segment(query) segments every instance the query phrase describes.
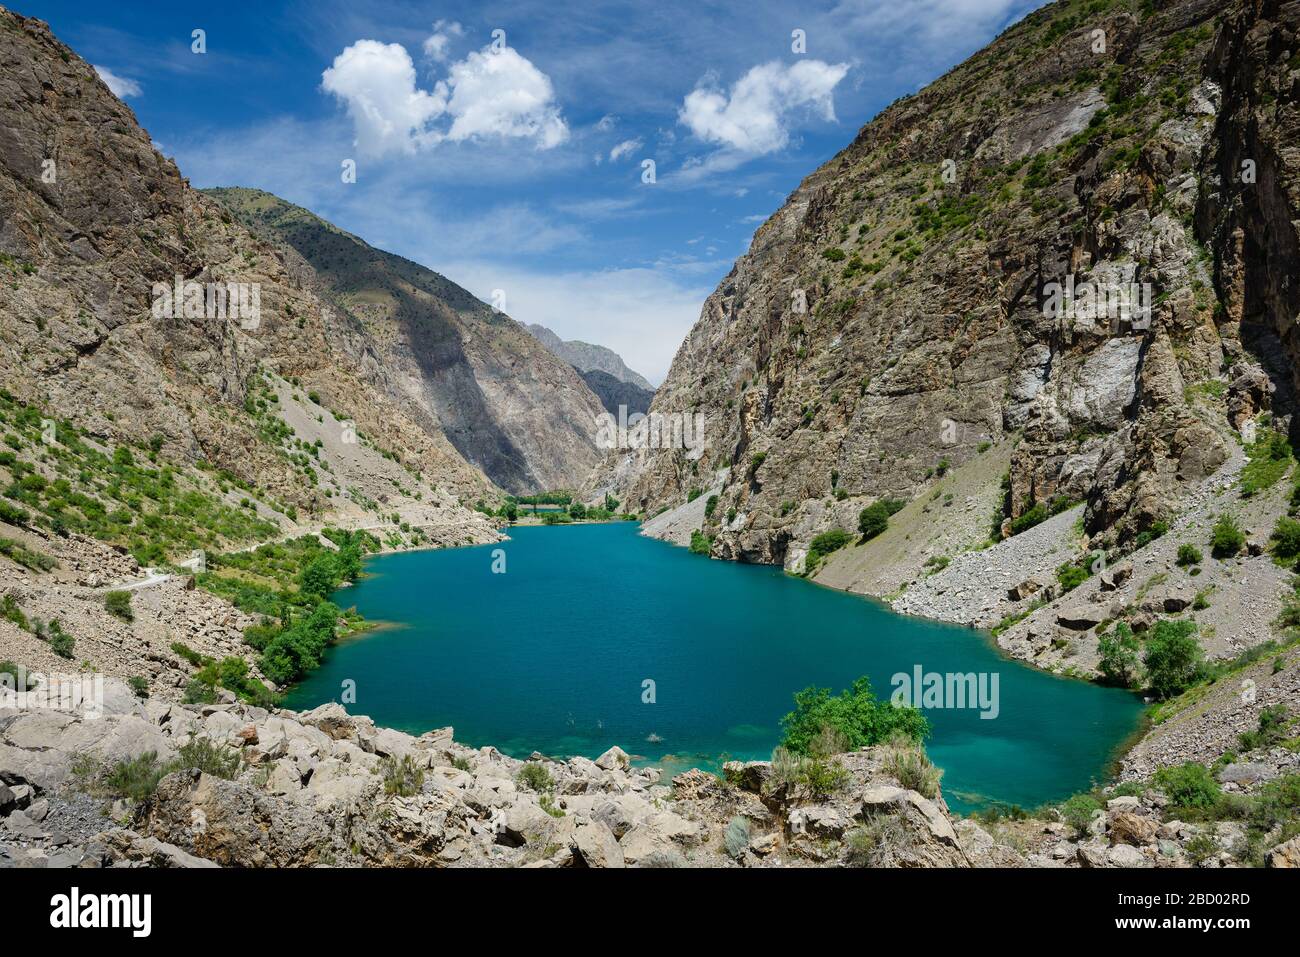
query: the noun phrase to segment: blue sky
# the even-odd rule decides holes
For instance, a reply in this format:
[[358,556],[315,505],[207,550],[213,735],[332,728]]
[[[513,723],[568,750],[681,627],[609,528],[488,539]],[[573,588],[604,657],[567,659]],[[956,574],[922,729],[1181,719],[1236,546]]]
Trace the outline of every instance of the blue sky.
[[[982,46],[1042,0],[908,0],[582,3],[458,2],[121,3],[17,1],[18,12],[44,19],[122,95],[159,146],[197,186],[240,185],[271,190],[381,247],[426,264],[488,300],[501,289],[507,313],[522,321],[544,323],[562,336],[609,345],[655,383],[661,380],[705,298],[746,247],[754,230],[810,172],[837,152],[886,104],[919,88]],[[356,163],[356,182],[343,183],[343,161]],[[204,30],[206,53],[192,52],[195,29]],[[655,183],[643,183],[645,160],[654,161]]]

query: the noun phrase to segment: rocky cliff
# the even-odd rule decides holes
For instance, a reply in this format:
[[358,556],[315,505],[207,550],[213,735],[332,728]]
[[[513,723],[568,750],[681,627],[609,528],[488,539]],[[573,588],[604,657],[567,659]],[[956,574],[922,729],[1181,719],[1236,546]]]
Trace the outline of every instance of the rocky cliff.
[[322,297],[363,327],[385,372],[384,387],[392,399],[412,409],[415,417],[446,437],[461,455],[503,488],[516,493],[575,487],[583,482],[598,459],[595,438],[600,404],[575,371],[544,348],[523,327],[442,276],[414,262],[374,248],[303,209],[265,192],[245,189],[218,189],[208,191],[244,224],[297,254],[310,267]]
[[728,468],[717,506],[703,528],[717,557],[799,566],[813,536],[836,526],[853,531],[861,508],[880,497],[918,501],[944,476],[987,453],[1008,456],[1009,475],[988,474],[968,494],[995,502],[994,539],[1027,513],[1084,502],[1083,527],[1094,546],[1121,550],[1168,519],[1198,484],[1222,466],[1263,411],[1288,426],[1298,358],[1295,328],[1300,155],[1297,151],[1297,4],[1277,2],[1071,0],[1037,10],[939,81],[889,107],[791,195],[708,300],[652,404],[660,414],[704,412],[707,425],[702,451],[622,450],[610,456],[593,484],[648,512],[674,506]]
[[431,496],[435,487],[464,500],[494,493],[491,482],[464,460],[436,423],[401,402],[379,345],[362,324],[321,297],[311,270],[250,233],[221,205],[191,188],[87,63],[58,41],[43,22],[0,10],[0,371],[10,393],[105,440],[154,447],[165,459],[214,468],[307,513],[331,512],[350,489],[322,478],[258,390],[270,377],[316,409],[304,420],[328,429],[335,445],[352,437],[361,476],[383,470],[378,461],[400,463],[401,482],[388,491],[402,499]]

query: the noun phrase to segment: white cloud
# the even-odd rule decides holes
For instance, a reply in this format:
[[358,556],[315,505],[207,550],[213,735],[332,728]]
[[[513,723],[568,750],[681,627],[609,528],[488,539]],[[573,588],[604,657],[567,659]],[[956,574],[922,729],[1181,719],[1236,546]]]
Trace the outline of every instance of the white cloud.
[[611,114],[605,114],[596,124],[596,129],[603,132],[613,129],[617,122],[617,117]]
[[543,324],[565,339],[578,339],[606,346],[620,354],[629,366],[656,384],[662,381],[681,342],[697,320],[705,298],[712,290],[712,283],[697,286],[700,277],[689,276],[684,284],[667,268],[627,268],[598,271],[561,273],[515,269],[492,262],[438,262],[437,269],[488,302],[493,288],[506,291],[506,312],[518,322]]
[[445,92],[436,89],[433,94],[416,88],[416,73],[410,56],[400,44],[385,44],[372,40],[359,40],[340,53],[322,75],[322,88],[344,102],[354,125],[356,144],[364,155],[381,155],[391,152],[411,152],[428,137],[427,124],[446,110]]
[[489,50],[473,52],[464,60],[452,66],[445,85],[450,91],[447,110],[454,119],[446,138],[457,140],[493,135],[535,139],[540,149],[556,146],[567,138],[568,130],[554,102],[554,91],[549,77],[509,46],[496,53]]
[[[437,82],[431,92],[417,88],[413,60],[403,46],[362,39],[343,50],[322,75],[322,88],[344,103],[354,126],[355,142],[362,155],[379,156],[396,152],[408,154],[445,140],[460,141],[493,137],[531,139],[543,150],[557,145],[569,135],[556,103],[550,78],[512,48],[477,51],[450,65],[447,78]],[[432,52],[446,54],[445,44],[434,43]],[[436,127],[435,120],[450,119],[450,126]]]
[[453,38],[464,36],[464,30],[460,23],[452,21],[439,20],[433,24],[434,32],[423,42],[423,49],[425,56],[432,60],[439,62],[445,61],[448,56],[448,51]]
[[779,150],[789,142],[789,126],[797,112],[809,108],[828,121],[835,121],[833,90],[849,70],[848,64],[829,64],[819,60],[801,60],[790,66],[775,61],[753,67],[726,92],[719,89],[715,76],[708,76],[686,97],[679,113],[679,121],[700,139],[747,155],[763,155]]
[[133,80],[119,76],[106,67],[95,65],[94,69],[101,79],[109,88],[112,93],[119,98],[137,97],[142,95],[142,89],[139,83]]
[[612,163],[626,156],[639,149],[643,146],[643,140],[639,138],[625,140],[619,143],[610,150],[609,159]]

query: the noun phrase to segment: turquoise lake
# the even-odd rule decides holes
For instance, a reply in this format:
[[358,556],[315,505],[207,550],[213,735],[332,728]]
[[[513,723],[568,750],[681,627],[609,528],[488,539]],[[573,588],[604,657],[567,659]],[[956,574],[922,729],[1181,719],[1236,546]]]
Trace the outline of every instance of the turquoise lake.
[[[955,809],[968,810],[995,800],[1032,807],[1102,782],[1118,746],[1138,726],[1141,702],[1127,692],[1056,677],[1002,657],[983,632],[896,615],[869,601],[792,578],[777,568],[713,561],[638,535],[636,523],[511,528],[511,540],[497,545],[389,554],[368,559],[363,580],[333,597],[384,627],[333,647],[322,667],[292,691],[285,706],[302,709],[341,698],[345,680],[355,681],[356,701],[348,709],[413,734],[452,724],[457,740],[472,746],[493,745],[511,755],[595,756],[614,744],[671,772],[693,766],[715,769],[723,759],[768,759],[795,691],[812,684],[839,691],[861,675],[868,675],[879,698],[889,698],[895,673],[997,673],[1000,711],[995,719],[981,719],[977,709],[926,709],[934,733],[926,744],[932,760],[944,769],[943,794]],[[506,573],[493,573],[494,549],[504,550]],[[654,703],[643,702],[645,680],[654,681]]]

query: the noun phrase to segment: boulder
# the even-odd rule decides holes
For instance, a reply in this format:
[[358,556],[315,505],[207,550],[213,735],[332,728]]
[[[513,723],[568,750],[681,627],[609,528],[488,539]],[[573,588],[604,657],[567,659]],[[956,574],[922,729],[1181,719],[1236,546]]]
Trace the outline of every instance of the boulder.
[[1086,631],[1098,625],[1106,616],[1105,610],[1099,605],[1081,604],[1060,609],[1057,614],[1057,623],[1067,629],[1078,631]]
[[1300,868],[1300,837],[1296,837],[1271,849],[1266,856],[1266,867],[1273,868]]
[[1127,844],[1118,844],[1109,849],[1107,856],[1107,862],[1111,867],[1126,868],[1143,867],[1149,865],[1146,857],[1136,848]]
[[607,771],[624,770],[630,765],[630,756],[618,746],[613,746],[597,758],[594,763],[597,767]]
[[724,776],[728,783],[750,793],[761,794],[771,774],[771,763],[758,761],[748,762],[731,761],[724,764],[723,769]]
[[1109,833],[1113,844],[1125,844],[1135,846],[1142,846],[1155,843],[1159,825],[1156,820],[1128,811],[1119,811],[1111,815]]
[[574,853],[574,861],[581,866],[596,868],[621,868],[625,866],[624,853],[610,828],[598,819],[579,823],[574,829],[571,847]]
[[1042,589],[1042,584],[1033,578],[1029,578],[1010,588],[1007,593],[1008,600],[1015,602],[1021,601],[1033,595]]

